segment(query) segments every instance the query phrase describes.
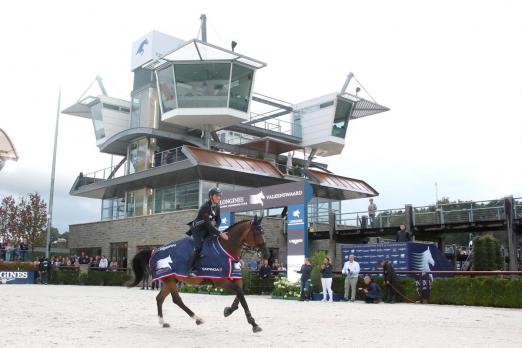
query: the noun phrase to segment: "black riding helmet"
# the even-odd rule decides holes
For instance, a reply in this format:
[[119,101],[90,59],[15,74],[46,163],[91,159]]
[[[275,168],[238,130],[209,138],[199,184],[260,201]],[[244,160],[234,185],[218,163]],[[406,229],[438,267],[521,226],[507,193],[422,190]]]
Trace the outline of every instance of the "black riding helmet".
[[209,190],[208,195],[210,197],[216,194],[219,195],[223,194],[222,193],[222,190],[218,187],[214,187]]

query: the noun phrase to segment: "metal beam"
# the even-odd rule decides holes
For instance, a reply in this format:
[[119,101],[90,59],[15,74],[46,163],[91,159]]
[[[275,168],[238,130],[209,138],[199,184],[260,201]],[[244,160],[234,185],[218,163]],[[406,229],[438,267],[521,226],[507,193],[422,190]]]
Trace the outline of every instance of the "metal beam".
[[280,108],[285,110],[292,111],[293,111],[293,108],[290,106],[278,103],[261,97],[257,94],[252,96],[252,100],[268,105]]
[[243,123],[244,124],[249,124],[247,125],[253,124],[267,120],[271,119],[288,114],[288,113],[293,112],[290,110],[284,110],[273,114],[257,118]]

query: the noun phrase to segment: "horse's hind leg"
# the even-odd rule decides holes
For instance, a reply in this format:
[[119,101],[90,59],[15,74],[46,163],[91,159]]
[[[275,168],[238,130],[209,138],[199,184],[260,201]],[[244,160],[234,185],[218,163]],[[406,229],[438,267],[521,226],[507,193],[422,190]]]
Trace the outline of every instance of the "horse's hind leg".
[[168,287],[164,286],[156,297],[158,314],[158,318],[160,325],[161,325],[166,328],[170,327],[170,325],[163,320],[162,305],[165,299],[168,295],[170,292]]
[[171,280],[173,281],[169,281],[168,288],[169,286],[170,294],[171,292],[173,302],[186,312],[192,319],[194,319],[197,325],[200,325],[204,323],[203,319],[199,317],[190,309],[184,304],[179,294],[175,280]]

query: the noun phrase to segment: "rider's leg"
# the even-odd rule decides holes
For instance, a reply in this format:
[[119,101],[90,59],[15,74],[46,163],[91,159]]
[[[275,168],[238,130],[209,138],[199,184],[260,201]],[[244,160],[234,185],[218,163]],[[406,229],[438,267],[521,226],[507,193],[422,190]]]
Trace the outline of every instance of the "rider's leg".
[[189,268],[190,276],[196,276],[195,271],[195,267],[196,263],[199,258],[201,252],[203,241],[203,239],[200,231],[193,231],[193,235],[192,236],[194,243],[194,245],[189,263]]

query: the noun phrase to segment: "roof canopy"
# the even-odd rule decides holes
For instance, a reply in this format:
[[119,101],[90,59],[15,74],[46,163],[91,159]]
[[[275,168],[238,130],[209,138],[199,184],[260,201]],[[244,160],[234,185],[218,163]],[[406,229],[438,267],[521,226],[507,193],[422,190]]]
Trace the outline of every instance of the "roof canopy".
[[237,62],[255,69],[259,69],[265,67],[266,63],[260,61],[220,47],[196,39],[192,39],[173,51],[154,61],[144,66],[144,68],[154,70],[166,64],[174,62],[214,61],[232,61]]
[[0,130],[0,159],[5,160],[5,159],[14,160],[18,160],[18,155],[16,151],[12,142],[6,133],[1,129]]

